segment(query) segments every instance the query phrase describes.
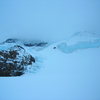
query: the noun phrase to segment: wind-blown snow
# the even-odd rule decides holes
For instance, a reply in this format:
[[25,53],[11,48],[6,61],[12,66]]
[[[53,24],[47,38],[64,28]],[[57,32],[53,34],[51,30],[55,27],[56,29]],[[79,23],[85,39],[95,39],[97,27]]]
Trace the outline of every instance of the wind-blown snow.
[[[27,48],[25,49],[32,54],[36,53],[35,54],[36,57],[37,55],[37,60],[40,61],[43,67],[36,73],[34,74],[27,74],[21,77],[11,78],[0,78],[0,100],[100,100],[100,51],[100,39],[98,35],[94,36],[93,34],[88,36],[83,35],[82,37],[81,32],[79,36],[79,34],[72,37],[68,40],[55,43],[39,51]],[[85,39],[80,39],[80,36],[83,38]],[[75,41],[76,39],[76,42],[72,42]],[[56,47],[55,49],[53,48]]]

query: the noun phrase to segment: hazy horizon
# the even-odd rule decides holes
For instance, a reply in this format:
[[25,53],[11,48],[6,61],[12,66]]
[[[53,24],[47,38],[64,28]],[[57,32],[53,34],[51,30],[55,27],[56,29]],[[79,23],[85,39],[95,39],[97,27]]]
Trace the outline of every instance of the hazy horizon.
[[31,39],[35,39],[52,40],[56,41],[65,39],[69,36],[77,32],[83,31],[87,31],[91,32],[100,33],[100,27],[99,29],[100,23],[100,1],[98,0],[47,0],[49,1],[43,0],[1,0],[0,3],[0,33],[5,34],[8,36],[20,38]]

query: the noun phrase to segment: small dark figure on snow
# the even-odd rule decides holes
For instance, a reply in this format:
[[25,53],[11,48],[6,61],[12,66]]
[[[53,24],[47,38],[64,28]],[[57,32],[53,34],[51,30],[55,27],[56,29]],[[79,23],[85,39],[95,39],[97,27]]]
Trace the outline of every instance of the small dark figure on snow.
[[56,47],[53,47],[53,49],[56,49]]

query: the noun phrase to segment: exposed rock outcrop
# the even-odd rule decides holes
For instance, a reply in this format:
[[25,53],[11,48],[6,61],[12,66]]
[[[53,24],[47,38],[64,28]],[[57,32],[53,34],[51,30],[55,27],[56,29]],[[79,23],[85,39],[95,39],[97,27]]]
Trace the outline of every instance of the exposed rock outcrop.
[[10,49],[4,50],[0,50],[0,76],[19,76],[24,74],[27,69],[27,66],[32,65],[32,63],[35,63],[35,58],[31,55],[28,53],[26,51],[22,46],[18,45],[13,45],[15,46],[8,48]]

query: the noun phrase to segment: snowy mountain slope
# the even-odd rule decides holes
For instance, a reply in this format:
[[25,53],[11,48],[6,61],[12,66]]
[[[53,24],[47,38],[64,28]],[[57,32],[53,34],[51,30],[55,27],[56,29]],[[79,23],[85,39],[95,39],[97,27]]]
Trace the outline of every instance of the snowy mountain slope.
[[35,73],[39,68],[39,61],[35,55],[37,55],[36,51],[38,51],[45,48],[45,46],[46,48],[48,44],[46,42],[32,41],[24,41],[17,39],[10,39],[12,38],[8,39],[5,41],[0,43],[0,76],[6,76],[4,77],[11,76],[19,76],[25,74],[26,72],[28,73],[30,72]]
[[[62,52],[64,50],[66,50],[66,47],[62,48],[59,48],[59,44],[61,47],[62,43],[68,44],[68,41],[62,41],[55,43],[52,44],[45,48],[38,51],[37,49],[33,50],[33,48],[25,47],[26,51],[30,53],[32,56],[32,54],[36,57],[37,57],[40,67],[42,63],[43,68],[42,66],[39,71],[40,72],[33,74],[28,74],[28,73],[20,77],[6,78],[0,78],[0,100],[34,100],[32,99],[39,100],[99,100],[100,98],[100,77],[99,79],[100,73],[100,53],[99,42],[95,42],[99,38],[95,38],[94,40],[89,39],[89,41],[85,40],[80,40],[74,44],[71,44],[67,45],[67,50],[69,46],[70,47],[77,46],[71,53],[70,50],[66,53]],[[93,45],[90,47],[88,46]],[[82,44],[86,43],[85,44],[85,45]],[[82,47],[79,46],[81,45]],[[93,46],[96,45],[95,47]]]
[[85,32],[80,32],[76,33],[69,38],[69,40],[65,41],[63,41],[57,45],[57,48],[61,51],[65,53],[71,53],[75,51],[85,49],[92,48],[96,48],[100,47],[100,34]]
[[[18,100],[22,100],[22,99],[26,100],[28,99],[33,100],[33,99],[37,100],[41,100],[41,99],[45,100],[49,99],[50,100],[67,100],[65,99],[72,100],[95,100],[99,100],[100,98],[99,91],[100,93],[100,77],[99,79],[100,73],[100,65],[99,61],[100,57],[96,55],[100,55],[100,49],[90,49],[77,52],[71,53],[68,55],[67,55],[63,53],[58,50],[53,50],[53,48],[50,52],[48,49],[46,49],[42,52],[41,56],[45,56],[44,59],[44,63],[43,61],[44,68],[41,69],[38,73],[29,75],[28,74],[24,76],[15,78],[0,78],[0,89],[1,95],[0,99],[3,100],[14,100],[12,99]],[[6,94],[6,96],[3,95]]]
[[72,35],[67,42],[67,44],[75,44],[81,41],[82,43],[82,41],[85,42],[92,42],[92,41],[100,39],[100,34],[96,33],[86,32],[88,31],[84,31],[82,32],[78,32]]
[[67,40],[62,41],[55,43],[49,43],[42,41],[34,41],[30,40],[32,41],[27,40],[15,39],[10,38],[5,40],[6,41],[1,42],[0,47],[1,52],[3,50],[8,50],[8,49],[13,47],[17,45],[18,45],[25,49],[27,53],[31,54],[35,59],[36,62],[31,67],[33,66],[34,67],[34,71],[33,69],[29,67],[30,69],[29,68],[27,72],[35,72],[35,69],[37,72],[37,69],[42,67],[42,64],[44,60],[43,59],[47,56],[48,56],[50,52],[55,52],[51,55],[55,55],[57,50],[57,52],[60,51],[64,53],[68,54],[81,50],[92,48],[99,48],[100,46],[100,35],[98,34],[86,32],[79,32],[77,33],[76,33],[73,35]]

